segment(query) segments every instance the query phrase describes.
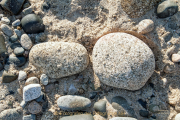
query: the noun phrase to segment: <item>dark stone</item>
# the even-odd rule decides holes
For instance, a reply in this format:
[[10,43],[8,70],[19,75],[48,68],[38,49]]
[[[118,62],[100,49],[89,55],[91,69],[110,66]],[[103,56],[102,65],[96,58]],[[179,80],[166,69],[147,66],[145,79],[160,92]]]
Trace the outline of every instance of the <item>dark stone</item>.
[[4,69],[4,67],[0,62],[0,71]]
[[7,109],[1,112],[0,115],[0,119],[3,120],[21,120],[22,118],[22,113],[17,111],[17,109],[13,108],[15,109]]
[[165,1],[159,4],[157,8],[157,16],[160,18],[164,18],[169,17],[173,15],[178,12],[178,4],[177,6],[176,2],[170,0],[166,0],[168,1]]
[[140,116],[148,118],[149,116],[149,112],[145,110],[140,110],[139,112]]
[[36,120],[36,115],[34,114],[30,114],[32,115],[23,116],[23,120]]
[[14,49],[14,54],[17,56],[23,55],[24,51],[24,48],[20,47],[18,47]]
[[41,7],[42,10],[44,11],[49,9],[50,8],[50,4],[46,2],[44,2]]
[[4,36],[1,34],[0,35],[0,56],[3,52],[4,54],[7,50],[6,47],[5,40]]
[[13,14],[15,14],[15,15],[19,13],[25,0],[2,0],[0,3],[0,4],[3,8],[7,10]]
[[94,108],[97,113],[98,111],[98,115],[99,113],[100,115],[105,117],[107,115],[106,110],[106,101],[104,100],[99,100],[99,101],[95,103],[93,108]]
[[169,32],[166,33],[161,36],[164,38],[165,42],[166,42],[170,41],[173,35],[173,33]]
[[83,114],[79,115],[76,115],[64,117],[60,118],[60,120],[94,120],[93,116],[90,114]]
[[26,62],[26,58],[22,56],[19,57],[11,56],[8,58],[7,57],[6,64],[14,64],[18,67],[22,67]]
[[48,107],[48,101],[45,101],[42,105],[42,111],[45,112]]
[[175,30],[178,28],[177,24],[174,22],[169,22],[168,25],[169,28]]
[[28,34],[32,34],[35,33],[33,34],[37,33],[44,32],[45,28],[45,24],[44,26],[42,19],[38,16],[34,14],[30,14],[26,15],[26,16],[22,18],[21,23],[23,30]]
[[124,98],[120,96],[115,96],[117,97],[113,97],[111,101],[112,105],[113,108],[119,111],[117,111],[118,116],[123,117],[132,117],[136,118],[135,113],[133,108],[131,108],[125,98]]
[[13,95],[15,92],[11,90],[10,92],[9,90],[9,95]]
[[154,84],[153,83],[149,83],[149,85],[153,88],[154,88]]
[[152,115],[151,118],[156,119],[156,116],[154,115]]
[[89,98],[92,99],[94,99],[96,97],[97,93],[98,92],[90,92],[89,94]]
[[34,99],[38,102],[44,102],[46,99],[46,97],[44,93],[42,91],[41,94],[38,98]]
[[2,83],[9,83],[17,79],[18,75],[13,75],[15,74],[8,73],[5,71],[4,70],[2,77]]
[[14,35],[10,37],[10,42],[14,43],[15,42],[18,40],[18,36],[16,35]]
[[18,47],[22,47],[20,43],[14,43],[10,46],[12,50],[13,49],[14,49]]
[[143,107],[146,109],[147,109],[147,102],[142,100],[143,99],[139,99],[138,101],[142,106]]

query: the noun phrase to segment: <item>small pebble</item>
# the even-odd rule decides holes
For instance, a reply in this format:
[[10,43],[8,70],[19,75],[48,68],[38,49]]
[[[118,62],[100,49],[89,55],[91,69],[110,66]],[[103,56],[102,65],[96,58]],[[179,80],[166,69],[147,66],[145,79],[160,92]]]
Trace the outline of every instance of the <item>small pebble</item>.
[[31,5],[30,7],[26,8],[22,11],[24,15],[26,15],[32,13],[33,10]]
[[10,57],[6,59],[6,64],[9,64],[7,65],[12,64],[13,64],[18,67],[22,67],[26,62],[26,58],[22,56],[10,56]]
[[11,36],[13,35],[13,31],[8,25],[4,24],[1,25],[1,31],[2,29],[3,33],[10,37]]
[[4,69],[4,67],[0,62],[0,71]]
[[17,30],[18,29],[14,29],[14,31],[19,38],[21,37],[21,31]]
[[74,95],[77,91],[77,90],[73,84],[71,84],[68,90],[68,94],[70,95]]
[[31,77],[27,79],[25,83],[25,85],[34,84],[39,84],[39,79],[36,77]]
[[180,62],[180,55],[178,54],[173,54],[172,57],[172,61],[175,62]]
[[94,108],[96,112],[100,112],[100,116],[102,113],[102,115],[106,116],[105,112],[106,114],[106,103],[108,103],[104,100],[99,100],[99,101],[95,103],[93,108]]
[[37,98],[41,95],[41,85],[39,84],[30,84],[26,86],[23,88],[23,100],[26,101],[30,101]]
[[23,116],[23,120],[36,120],[36,115],[32,114],[31,115]]
[[79,115],[74,115],[62,117],[60,120],[94,120],[93,116],[90,114],[81,114]]
[[41,7],[42,10],[44,11],[49,9],[50,8],[50,4],[46,2],[44,2]]
[[20,15],[15,16],[16,19],[21,19],[22,17],[21,13]]
[[148,118],[149,116],[149,112],[145,110],[140,110],[139,113],[142,117],[144,117]]
[[150,105],[149,106],[149,111],[153,112],[154,113],[159,111],[160,110],[158,106],[156,104],[152,104]]
[[14,49],[18,47],[22,47],[20,43],[14,43],[10,46],[12,50],[13,49]]
[[0,113],[0,119],[3,120],[21,120],[22,119],[21,114],[16,110],[18,109],[7,109],[3,111]]
[[10,21],[7,17],[2,17],[1,20],[2,23],[9,25]]
[[12,23],[12,27],[13,25],[15,27],[20,25],[21,24],[19,19],[15,21]]
[[180,113],[178,113],[175,117],[175,119],[173,120],[180,120]]
[[4,71],[2,75],[2,83],[9,83],[17,79],[18,77],[18,75],[16,75],[9,73],[5,71]]
[[24,49],[22,47],[18,47],[14,49],[14,54],[17,56],[23,55],[24,51]]
[[144,34],[151,32],[154,28],[154,22],[153,21],[149,19],[144,19],[146,20],[142,20],[138,25],[138,33],[143,34]]
[[38,102],[44,102],[46,100],[46,96],[45,93],[41,92],[41,95],[36,99],[34,99]]
[[16,35],[14,35],[10,37],[10,42],[14,43],[15,42],[18,40],[18,36]]
[[40,34],[37,34],[35,38],[36,40],[36,42],[44,42],[46,40],[47,36],[47,35],[43,33],[38,33]]
[[26,79],[27,75],[27,73],[23,71],[19,71],[18,81],[21,81]]
[[32,114],[37,114],[41,112],[42,110],[42,106],[37,103],[36,101],[32,101],[28,106],[28,111]]
[[32,42],[30,38],[27,34],[23,34],[21,37],[20,41],[23,48],[29,50],[30,50],[32,46]]
[[46,74],[42,74],[40,78],[40,80],[43,85],[47,85],[48,83],[48,76]]
[[54,84],[48,84],[50,85],[45,86],[45,92],[48,93],[52,91],[55,87]]
[[31,6],[30,3],[26,3],[23,5],[23,9],[25,9]]
[[147,109],[147,102],[142,100],[143,99],[140,99],[138,100],[139,104],[142,104],[140,105],[146,109]]
[[97,93],[98,92],[90,92],[89,94],[89,98],[92,99],[94,99],[96,97]]
[[26,106],[28,102],[24,101],[23,100],[20,104],[21,107],[24,108],[26,107],[24,106]]

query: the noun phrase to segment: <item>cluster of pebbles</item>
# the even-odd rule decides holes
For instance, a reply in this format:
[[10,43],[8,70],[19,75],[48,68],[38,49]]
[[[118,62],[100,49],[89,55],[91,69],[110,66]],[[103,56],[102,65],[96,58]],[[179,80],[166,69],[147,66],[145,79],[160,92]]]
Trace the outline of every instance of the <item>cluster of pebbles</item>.
[[[17,80],[22,88],[23,89],[18,89],[19,93],[24,97],[20,104],[21,108],[7,109],[0,112],[0,119],[7,120],[23,119],[24,120],[35,120],[41,118],[36,118],[37,116],[41,116],[48,106],[48,101],[46,93],[50,92],[54,87],[52,79],[59,79],[64,77],[68,77],[72,75],[79,74],[87,68],[90,62],[88,52],[84,46],[78,43],[58,42],[43,42],[47,39],[44,34],[45,26],[41,18],[33,12],[33,8],[29,3],[22,0],[15,3],[10,0],[2,0],[0,4],[4,10],[18,16],[15,20],[12,21],[3,14],[0,14],[1,23],[0,36],[0,51],[1,57],[0,70],[4,70],[2,77],[2,83],[8,84]],[[130,34],[121,32],[116,32],[114,33],[110,33],[103,36],[97,41],[93,49],[92,56],[92,62],[95,75],[103,84],[119,89],[119,88],[132,91],[141,89],[152,75],[155,69],[155,58],[153,53],[149,46],[140,39]],[[107,101],[102,99],[97,100],[97,96],[101,94],[101,91],[91,92],[89,98],[80,95],[86,89],[85,85],[83,89],[78,89],[72,84],[68,89],[68,91],[64,84],[64,95],[58,95],[57,104],[60,110],[57,114],[61,116],[60,120],[94,120],[93,114],[94,114],[90,107],[93,106],[94,111],[102,117],[102,120],[107,118],[108,112],[106,108],[107,106]],[[137,115],[126,99],[121,96],[114,96],[111,100],[111,104],[116,113],[116,117],[109,119],[112,120],[137,120]],[[157,8],[157,17],[162,18],[170,17],[178,12],[178,5],[174,2],[164,1]],[[154,120],[157,118],[153,113],[158,112],[159,108],[156,104],[150,104],[147,109],[146,102],[141,99],[138,101],[145,109],[139,111],[139,115],[150,120]],[[13,73],[6,71],[6,67],[13,65],[14,67],[21,68],[27,64],[25,63],[34,65],[40,72],[40,76],[32,76],[30,72],[23,70]],[[154,30],[154,22],[149,19],[143,19],[137,26],[137,33],[142,35],[150,32]],[[171,55],[172,62],[176,63],[180,63],[180,52]],[[51,6],[47,3],[43,3],[42,9],[47,9]],[[83,76],[78,76],[77,82],[79,82],[83,79]],[[174,120],[179,120],[180,116],[178,113]],[[23,107],[23,117],[20,115]],[[22,12],[20,14],[21,8],[23,8]],[[171,68],[167,67],[167,71]],[[95,99],[95,103],[91,102]]]

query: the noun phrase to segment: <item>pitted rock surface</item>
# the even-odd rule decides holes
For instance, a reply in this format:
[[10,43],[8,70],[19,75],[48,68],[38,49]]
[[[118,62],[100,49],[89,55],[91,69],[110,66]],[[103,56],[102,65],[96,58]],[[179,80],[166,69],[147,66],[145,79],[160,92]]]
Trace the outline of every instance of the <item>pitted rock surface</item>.
[[118,33],[111,33],[104,36],[100,38],[97,42],[94,47],[92,56],[93,62],[93,68],[95,73],[101,82],[102,82],[107,85],[119,88],[130,90],[137,90],[144,86],[148,79],[150,78],[154,71],[155,67],[155,61],[153,53],[149,47],[143,42],[139,39],[129,34],[116,32]]

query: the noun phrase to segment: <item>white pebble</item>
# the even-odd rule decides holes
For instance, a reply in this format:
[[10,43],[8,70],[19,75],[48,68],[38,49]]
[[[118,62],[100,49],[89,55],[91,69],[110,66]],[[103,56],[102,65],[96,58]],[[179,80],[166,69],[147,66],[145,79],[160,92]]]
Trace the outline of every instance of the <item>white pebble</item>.
[[27,73],[23,71],[19,71],[19,73],[18,80],[21,81],[26,79],[27,75]]
[[154,28],[154,22],[153,21],[149,19],[144,19],[146,20],[142,20],[138,25],[138,33],[143,34],[144,34],[151,32]]
[[17,20],[12,23],[12,26],[19,26],[21,24],[19,19]]
[[21,37],[20,42],[23,48],[27,50],[30,50],[32,46],[32,42],[30,38],[27,34],[23,34]]
[[1,20],[2,23],[9,25],[10,21],[7,17],[2,17]]
[[42,74],[40,78],[40,80],[43,85],[47,85],[48,83],[48,76],[46,74]]
[[172,61],[175,62],[180,62],[180,55],[178,54],[173,54],[172,57]]

